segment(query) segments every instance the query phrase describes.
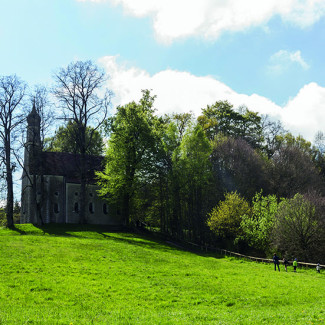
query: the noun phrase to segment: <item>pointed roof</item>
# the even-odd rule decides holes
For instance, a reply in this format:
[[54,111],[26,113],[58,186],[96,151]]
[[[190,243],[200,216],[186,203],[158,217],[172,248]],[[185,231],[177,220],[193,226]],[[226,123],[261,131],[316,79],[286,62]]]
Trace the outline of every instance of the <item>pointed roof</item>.
[[32,110],[27,117],[28,126],[29,125],[39,125],[41,119],[37,111],[36,112],[35,102],[34,100],[33,105],[33,106]]

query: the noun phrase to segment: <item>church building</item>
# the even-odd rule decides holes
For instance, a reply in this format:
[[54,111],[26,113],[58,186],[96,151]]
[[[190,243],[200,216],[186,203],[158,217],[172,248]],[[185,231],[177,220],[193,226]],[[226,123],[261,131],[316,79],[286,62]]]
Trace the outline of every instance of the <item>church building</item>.
[[[42,151],[40,133],[40,117],[34,106],[27,118],[27,132],[24,155],[24,166],[22,178],[21,219],[21,223],[31,223],[35,224],[46,223],[80,223],[80,174],[79,170],[80,154],[57,152],[48,152]],[[106,201],[100,198],[97,194],[98,187],[95,182],[95,171],[100,171],[103,167],[103,157],[95,156],[87,156],[87,184],[86,223],[91,224],[118,225],[122,224],[121,218],[116,211],[112,211]]]

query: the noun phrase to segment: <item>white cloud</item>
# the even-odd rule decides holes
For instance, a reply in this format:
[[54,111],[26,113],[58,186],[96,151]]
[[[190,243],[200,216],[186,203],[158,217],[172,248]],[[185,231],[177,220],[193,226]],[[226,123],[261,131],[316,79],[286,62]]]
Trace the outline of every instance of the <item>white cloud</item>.
[[134,100],[137,101],[141,98],[141,89],[152,89],[152,94],[158,95],[155,104],[159,114],[177,112],[187,112],[191,111],[197,116],[201,113],[201,109],[214,103],[219,100],[228,100],[236,108],[242,105],[246,105],[250,110],[259,112],[261,114],[267,114],[283,122],[284,126],[296,135],[301,134],[308,140],[312,140],[317,130],[324,130],[325,120],[325,111],[324,107],[325,97],[325,88],[313,83],[304,86],[299,92],[296,97],[292,99],[283,107],[277,105],[269,99],[255,94],[249,95],[243,94],[239,94],[223,83],[210,76],[199,77],[186,72],[171,70],[165,70],[153,75],[148,74],[146,71],[133,67],[129,67],[117,63],[116,57],[108,56],[100,59],[100,63],[104,66],[107,72],[111,77],[107,86],[115,92],[114,105],[123,105]]
[[315,133],[319,130],[325,131],[324,127],[325,125],[325,87],[322,87],[313,82],[302,87],[297,95],[287,103],[283,110],[282,117],[286,124],[286,126],[296,134],[300,133],[309,140],[313,140]]
[[280,50],[274,54],[270,57],[270,63],[271,63],[268,67],[269,72],[277,74],[280,74],[286,70],[290,68],[289,67],[293,65],[297,65],[301,67],[302,69],[307,70],[310,68],[306,61],[302,58],[301,53],[299,50],[295,52],[290,52],[286,50]]
[[223,31],[240,31],[255,26],[264,26],[273,17],[277,15],[281,17],[284,21],[290,22],[302,28],[309,26],[318,21],[325,13],[325,0],[269,0],[265,1],[257,0],[75,0],[82,2],[88,1],[95,2],[109,2],[115,6],[121,5],[127,14],[139,17],[152,16],[154,29],[158,38],[164,42],[170,42],[178,38],[182,38],[192,36],[198,36],[210,39],[216,39]]

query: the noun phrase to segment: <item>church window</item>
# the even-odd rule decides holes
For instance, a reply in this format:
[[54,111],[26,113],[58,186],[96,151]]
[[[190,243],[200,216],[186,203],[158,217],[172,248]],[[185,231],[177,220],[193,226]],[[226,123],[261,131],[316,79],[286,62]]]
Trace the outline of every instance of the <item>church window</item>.
[[79,212],[79,206],[78,202],[75,202],[74,207],[74,212],[77,213]]
[[104,214],[108,214],[107,205],[105,202],[103,205],[103,212]]
[[93,204],[91,201],[89,204],[89,211],[90,213],[94,213],[94,209]]
[[54,203],[54,208],[53,206],[54,213],[59,213],[59,207],[58,203]]

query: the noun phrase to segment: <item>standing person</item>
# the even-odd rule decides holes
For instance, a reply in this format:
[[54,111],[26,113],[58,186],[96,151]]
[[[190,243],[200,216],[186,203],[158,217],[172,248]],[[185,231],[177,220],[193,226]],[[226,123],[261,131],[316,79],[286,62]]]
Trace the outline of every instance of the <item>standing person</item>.
[[320,267],[321,269],[319,262],[316,266],[316,270],[319,274],[320,272]]
[[295,258],[293,262],[294,272],[296,272],[296,269],[298,265],[297,258]]
[[276,254],[275,252],[273,256],[273,261],[275,270],[276,272],[276,268],[277,266],[280,273],[279,262],[279,258]]
[[283,258],[283,262],[286,273],[287,271],[287,267],[289,263],[287,259],[284,257]]

